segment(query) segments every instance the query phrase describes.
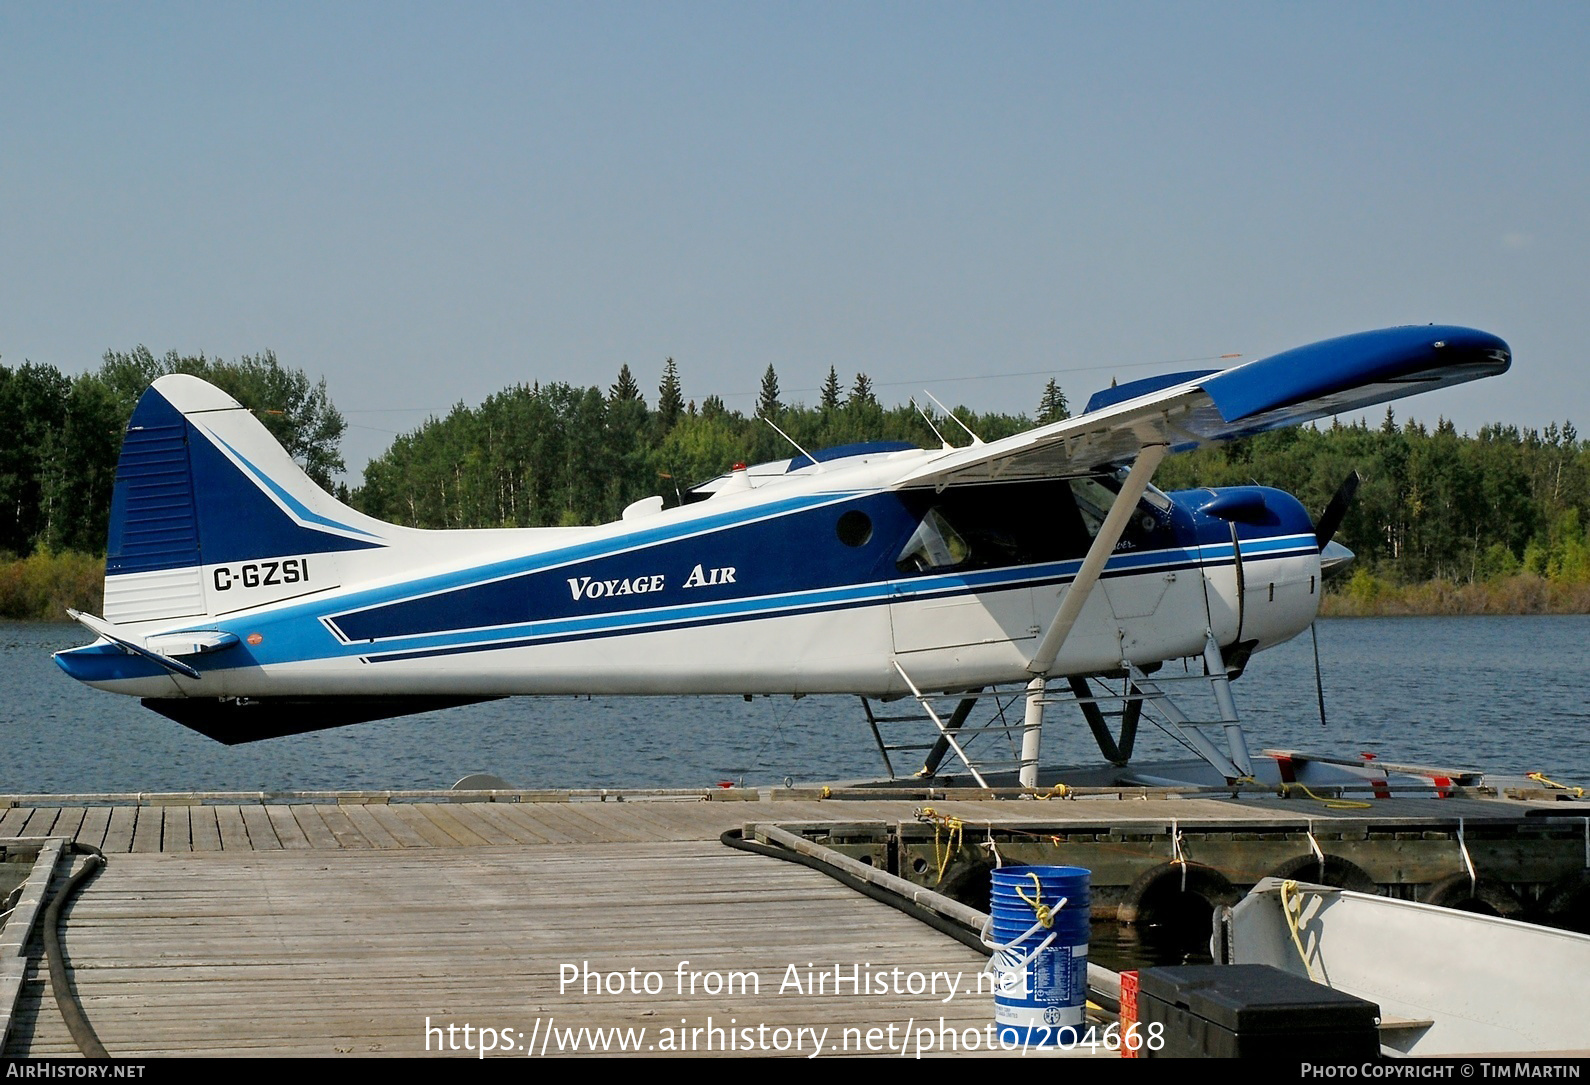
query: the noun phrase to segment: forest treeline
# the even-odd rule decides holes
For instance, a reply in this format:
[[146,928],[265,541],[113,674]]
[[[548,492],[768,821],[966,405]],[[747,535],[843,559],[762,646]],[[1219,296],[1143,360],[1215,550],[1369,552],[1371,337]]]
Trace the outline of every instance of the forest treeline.
[[140,395],[158,376],[185,372],[210,381],[250,408],[312,477],[329,488],[344,465],[339,448],[346,424],[328,396],[324,381],[313,384],[302,371],[282,366],[270,351],[229,361],[169,352],[159,358],[143,346],[127,352],[106,352],[97,371],[67,377],[53,366],[30,363],[0,369],[0,491],[0,618],[61,619],[66,605],[100,614],[104,556],[115,470],[123,434]]
[[1590,511],[1590,442],[1580,440],[1572,423],[1552,424],[1541,430],[1498,424],[1482,426],[1475,435],[1459,434],[1450,421],[1439,419],[1432,430],[1414,419],[1399,425],[1390,407],[1379,426],[1335,422],[1281,430],[1167,459],[1154,481],[1164,489],[1259,482],[1293,492],[1317,518],[1350,472],[1357,471],[1362,483],[1336,537],[1358,555],[1350,576],[1327,600],[1326,613],[1511,613],[1590,610],[1590,550],[1585,533]]
[[[363,486],[353,494],[356,507],[377,518],[416,527],[556,526],[598,523],[616,519],[629,502],[657,494],[673,505],[690,486],[718,476],[738,462],[754,464],[798,455],[789,441],[811,451],[867,440],[895,440],[936,447],[940,441],[922,414],[910,405],[882,407],[866,374],[858,374],[847,390],[831,367],[815,407],[784,403],[774,369],[766,370],[753,414],[727,409],[718,395],[686,401],[675,364],[667,360],[653,408],[626,364],[608,390],[557,383],[521,385],[503,390],[473,409],[460,403],[445,417],[431,419],[414,432],[398,437],[387,451],[365,468]],[[986,440],[1009,435],[1031,425],[1026,416],[978,413],[957,407],[959,422]],[[936,422],[945,439],[962,444],[970,440],[955,421]]]
[[[1328,611],[1343,613],[1590,610],[1590,446],[1568,422],[1538,430],[1496,424],[1462,435],[1449,423],[1399,422],[1389,408],[1380,425],[1328,423],[1279,431],[1169,459],[1154,480],[1163,490],[1260,482],[1293,492],[1317,515],[1351,470],[1363,481],[1337,538],[1359,554],[1353,573],[1328,600]],[[930,447],[969,440],[957,422],[937,417],[938,434],[913,405],[882,406],[865,373],[844,382],[831,367],[815,404],[786,403],[770,366],[753,411],[729,410],[718,395],[689,399],[671,358],[651,399],[626,365],[608,388],[552,383],[508,387],[474,408],[463,404],[399,437],[365,468],[362,485],[338,495],[373,516],[409,526],[443,528],[590,524],[612,520],[632,501],[658,493],[667,500],[734,465],[787,458],[794,442],[811,451],[864,440],[903,440]],[[157,375],[186,371],[213,381],[250,408],[317,481],[329,486],[342,465],[339,447],[345,424],[324,388],[266,353],[228,361],[170,353],[159,357],[142,348],[106,354],[99,370],[70,378],[47,366],[0,367],[0,403],[13,423],[0,434],[0,617],[59,617],[62,602],[94,610],[119,440],[138,395]],[[1030,416],[954,410],[966,428],[989,441],[1067,415],[1066,396],[1051,379]]]

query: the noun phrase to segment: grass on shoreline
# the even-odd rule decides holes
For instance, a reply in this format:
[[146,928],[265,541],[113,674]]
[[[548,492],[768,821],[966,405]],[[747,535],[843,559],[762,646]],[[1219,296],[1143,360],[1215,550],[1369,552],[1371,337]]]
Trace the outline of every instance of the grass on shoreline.
[[1416,584],[1399,585],[1360,568],[1341,589],[1326,593],[1321,608],[1321,617],[1501,615],[1577,614],[1590,613],[1590,583],[1561,581],[1523,572],[1489,581],[1462,583],[1439,579]]
[[6,554],[0,554],[0,618],[15,620],[52,621],[68,621],[67,607],[97,615],[102,612],[104,567],[104,557],[71,552],[53,553],[41,550],[21,560]]

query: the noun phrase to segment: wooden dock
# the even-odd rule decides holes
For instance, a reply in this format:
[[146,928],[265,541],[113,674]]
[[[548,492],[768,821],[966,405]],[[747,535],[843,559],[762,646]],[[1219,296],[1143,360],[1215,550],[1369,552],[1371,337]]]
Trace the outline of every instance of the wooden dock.
[[[828,798],[703,792],[689,795],[226,795],[0,798],[0,847],[17,838],[74,841],[103,849],[109,864],[70,909],[65,938],[75,986],[88,1018],[111,1055],[474,1055],[485,1027],[497,1048],[546,1055],[563,1053],[810,1054],[820,1034],[824,1053],[863,1054],[956,1054],[990,1034],[992,995],[967,993],[985,963],[983,955],[812,870],[726,848],[719,834],[758,823],[787,826],[870,862],[893,846],[906,861],[942,846],[945,823],[962,825],[962,849],[977,850],[981,833],[1055,833],[1069,824],[1097,851],[1115,848],[1107,830],[1158,847],[1168,826],[1251,824],[1255,836],[1303,817],[1325,830],[1369,818],[1405,820],[1410,844],[1419,818],[1465,816],[1471,824],[1526,817],[1529,808],[1470,799],[1388,801],[1367,812],[1262,799],[1117,797],[1065,802],[976,801],[969,798]],[[75,1055],[36,950],[3,1055]],[[957,994],[914,989],[935,975],[960,978]],[[885,977],[854,993],[848,976]]]
[[[112,1056],[466,1054],[463,1026],[494,1029],[494,1042],[549,1055],[620,1045],[577,1030],[645,1029],[639,1053],[661,1054],[670,1043],[686,1054],[812,1054],[814,1028],[830,1053],[896,1055],[909,1031],[932,1025],[934,1038],[988,1031],[992,996],[915,993],[834,991],[833,972],[945,973],[975,984],[984,956],[814,871],[723,847],[718,834],[741,825],[758,802],[646,802],[135,805],[14,807],[0,821],[0,836],[69,836],[105,848],[110,863],[70,910],[66,938],[75,984],[89,1019]],[[75,1055],[41,964],[34,964],[4,1055]],[[845,810],[845,817],[909,818],[911,803],[883,802]],[[778,813],[807,821],[834,815],[834,803],[778,803]]]

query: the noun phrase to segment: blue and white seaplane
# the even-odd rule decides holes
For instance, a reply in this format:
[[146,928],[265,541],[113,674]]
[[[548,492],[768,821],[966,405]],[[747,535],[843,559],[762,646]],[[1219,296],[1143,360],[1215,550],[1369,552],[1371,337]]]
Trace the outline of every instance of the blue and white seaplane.
[[[140,697],[144,705],[224,743],[239,743],[521,694],[856,694],[869,701],[916,697],[936,730],[924,774],[953,750],[982,785],[985,777],[963,748],[965,715],[982,692],[1014,688],[1026,704],[1011,758],[1021,785],[1036,784],[1044,706],[1071,691],[1110,761],[1126,760],[1142,703],[1155,702],[1185,743],[1230,780],[1252,772],[1228,684],[1253,654],[1306,631],[1319,610],[1322,568],[1352,556],[1330,539],[1346,506],[1343,494],[1316,524],[1293,496],[1256,485],[1164,494],[1149,484],[1164,456],[1505,372],[1509,346],[1494,335],[1455,326],[1411,326],[1347,335],[1224,370],[1154,377],[1100,392],[1080,415],[999,440],[931,450],[894,445],[849,446],[735,472],[699,487],[674,509],[655,497],[632,504],[618,521],[595,527],[430,531],[390,525],[354,511],[317,487],[246,408],[194,376],[165,375],[144,393],[127,427],[113,497],[102,617],[73,613],[99,639],[54,657],[67,674],[98,689]],[[1178,709],[1154,674],[1169,660],[1189,660],[1214,684],[1218,718],[1197,721]],[[1101,704],[1120,701],[1121,736],[1111,736]],[[934,709],[934,696],[960,698],[952,713]]]

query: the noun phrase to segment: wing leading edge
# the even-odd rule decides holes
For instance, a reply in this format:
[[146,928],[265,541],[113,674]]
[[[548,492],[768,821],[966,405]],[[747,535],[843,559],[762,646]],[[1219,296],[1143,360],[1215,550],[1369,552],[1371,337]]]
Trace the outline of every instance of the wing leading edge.
[[1511,362],[1508,343],[1486,332],[1461,327],[1425,325],[1364,332],[1315,343],[1214,373],[1189,374],[1187,379],[1169,384],[1163,375],[1112,390],[1109,402],[1084,414],[994,442],[969,447],[926,463],[895,482],[897,487],[944,486],[961,483],[1062,477],[1131,462],[1145,445],[1165,445],[1177,452],[1364,408],[1406,396],[1506,372]]

